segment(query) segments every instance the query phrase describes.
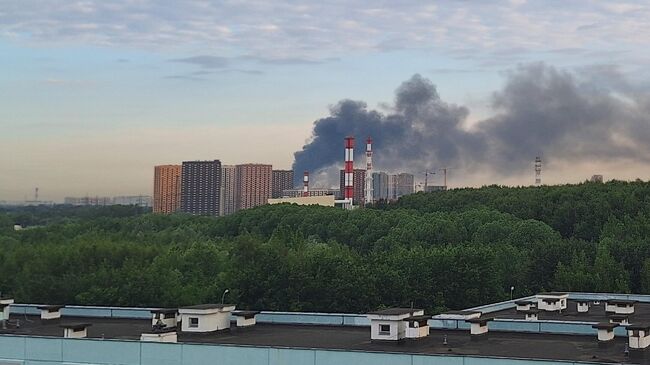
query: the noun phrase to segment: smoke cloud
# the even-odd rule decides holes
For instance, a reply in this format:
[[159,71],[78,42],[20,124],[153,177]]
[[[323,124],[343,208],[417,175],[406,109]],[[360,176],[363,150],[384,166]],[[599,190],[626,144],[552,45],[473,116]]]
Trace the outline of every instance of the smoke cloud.
[[507,74],[506,85],[492,96],[493,116],[470,126],[466,125],[469,111],[466,107],[443,102],[432,82],[416,74],[397,88],[394,103],[384,112],[370,110],[362,101],[342,100],[330,108],[330,116],[315,121],[311,138],[301,151],[296,152],[293,168],[297,171],[308,170],[314,174],[342,166],[344,136],[351,135],[357,137],[356,166],[365,166],[365,160],[359,158],[364,153],[366,136],[372,136],[374,150],[373,161],[378,171],[402,171],[416,173],[446,166],[473,171],[489,171],[491,175],[507,177],[519,174],[530,167],[535,156],[542,154],[545,161],[601,161],[624,160],[650,163],[650,94],[647,89],[633,85],[612,66],[592,67],[571,72],[539,63],[520,66]]

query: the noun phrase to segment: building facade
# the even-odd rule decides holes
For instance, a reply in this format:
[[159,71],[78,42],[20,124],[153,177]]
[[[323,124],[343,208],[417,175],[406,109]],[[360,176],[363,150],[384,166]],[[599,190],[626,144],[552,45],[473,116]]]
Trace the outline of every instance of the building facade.
[[289,189],[293,189],[294,185],[293,184],[294,174],[294,170],[272,170],[272,198],[279,198],[283,196],[283,191]]
[[175,212],[180,209],[181,191],[181,165],[162,165],[154,167],[154,186],[153,209],[153,213],[163,213],[167,214]]
[[394,175],[390,175],[384,172],[373,173],[373,197],[375,201],[380,200],[395,200],[403,196],[415,193],[414,177],[412,174],[402,173]]
[[181,180],[181,211],[187,213],[199,215],[209,215],[218,216],[220,211],[221,173],[221,164],[218,159],[213,161],[185,161],[182,163]]
[[373,197],[374,201],[384,200],[388,200],[389,188],[388,179],[389,175],[384,172],[375,172],[371,175],[373,175]]
[[401,173],[396,175],[396,188],[395,186],[396,194],[396,198],[415,193],[415,186],[414,175],[406,173]]
[[237,198],[237,210],[247,209],[266,204],[271,197],[272,193],[272,166],[265,164],[243,164],[236,166],[237,182],[238,187]]
[[[353,193],[353,205],[358,206],[363,206],[365,199],[365,177],[366,169],[354,169],[353,176],[353,182],[354,186]],[[340,170],[340,196],[343,197],[345,189],[345,174],[344,170]]]
[[237,170],[235,165],[222,165],[221,198],[220,202],[221,206],[220,213],[222,215],[227,215],[235,213],[237,210],[238,182],[237,177]]

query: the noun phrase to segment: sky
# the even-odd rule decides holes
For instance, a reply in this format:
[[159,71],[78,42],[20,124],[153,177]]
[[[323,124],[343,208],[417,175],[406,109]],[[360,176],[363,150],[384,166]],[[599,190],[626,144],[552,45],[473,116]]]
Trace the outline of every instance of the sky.
[[[641,97],[629,102],[644,105],[650,86],[650,3],[646,1],[383,1],[357,0],[335,1],[190,1],[120,0],[108,1],[0,0],[0,200],[21,200],[32,197],[34,188],[39,186],[41,199],[60,201],[66,196],[102,196],[152,194],[153,165],[217,159],[227,164],[251,162],[271,163],[276,168],[291,168],[295,153],[313,141],[314,122],[331,114],[331,108],[344,99],[364,101],[371,110],[394,110],[397,88],[416,74],[430,81],[445,102],[468,109],[459,128],[480,128],[498,112],[495,96],[506,94],[514,72],[528,65],[543,64],[559,72],[597,79],[599,86],[608,81],[612,94],[623,103],[632,95]],[[544,168],[545,183],[578,182],[598,172],[607,178],[650,179],[650,165],[643,156],[550,158]],[[450,186],[475,186],[483,184],[530,184],[535,151],[531,154],[531,170],[494,174],[488,168],[465,163],[450,173]],[[605,79],[597,70],[614,70],[615,77]],[[634,128],[650,127],[643,119]]]

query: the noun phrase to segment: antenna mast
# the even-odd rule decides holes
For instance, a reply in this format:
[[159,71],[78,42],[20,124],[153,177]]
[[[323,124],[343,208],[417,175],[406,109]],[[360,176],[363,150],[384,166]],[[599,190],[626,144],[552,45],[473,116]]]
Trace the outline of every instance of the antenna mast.
[[542,160],[540,156],[535,157],[534,171],[535,169],[535,186],[541,186],[541,178],[542,164]]

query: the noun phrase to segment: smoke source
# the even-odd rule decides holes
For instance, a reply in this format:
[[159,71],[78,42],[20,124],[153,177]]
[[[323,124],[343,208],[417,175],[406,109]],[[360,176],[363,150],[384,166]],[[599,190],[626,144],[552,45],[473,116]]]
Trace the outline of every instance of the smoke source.
[[[315,121],[311,138],[301,151],[295,152],[294,171],[308,170],[314,174],[343,165],[343,138],[349,134],[357,138],[356,156],[361,156],[365,147],[365,137],[373,137],[373,162],[378,170],[416,172],[447,166],[468,170],[481,171],[489,170],[491,174],[504,177],[516,175],[531,167],[534,156],[542,154],[546,162],[561,159],[565,161],[599,160],[607,161],[624,159],[647,162],[650,158],[648,143],[650,139],[650,98],[648,92],[629,83],[614,67],[594,67],[571,72],[538,63],[521,66],[508,74],[505,86],[491,97],[494,116],[468,127],[466,121],[469,111],[466,107],[443,102],[432,82],[416,74],[397,88],[394,102],[388,112],[369,110],[363,101],[342,100],[330,108],[330,116]],[[357,157],[357,166],[364,166]]]

